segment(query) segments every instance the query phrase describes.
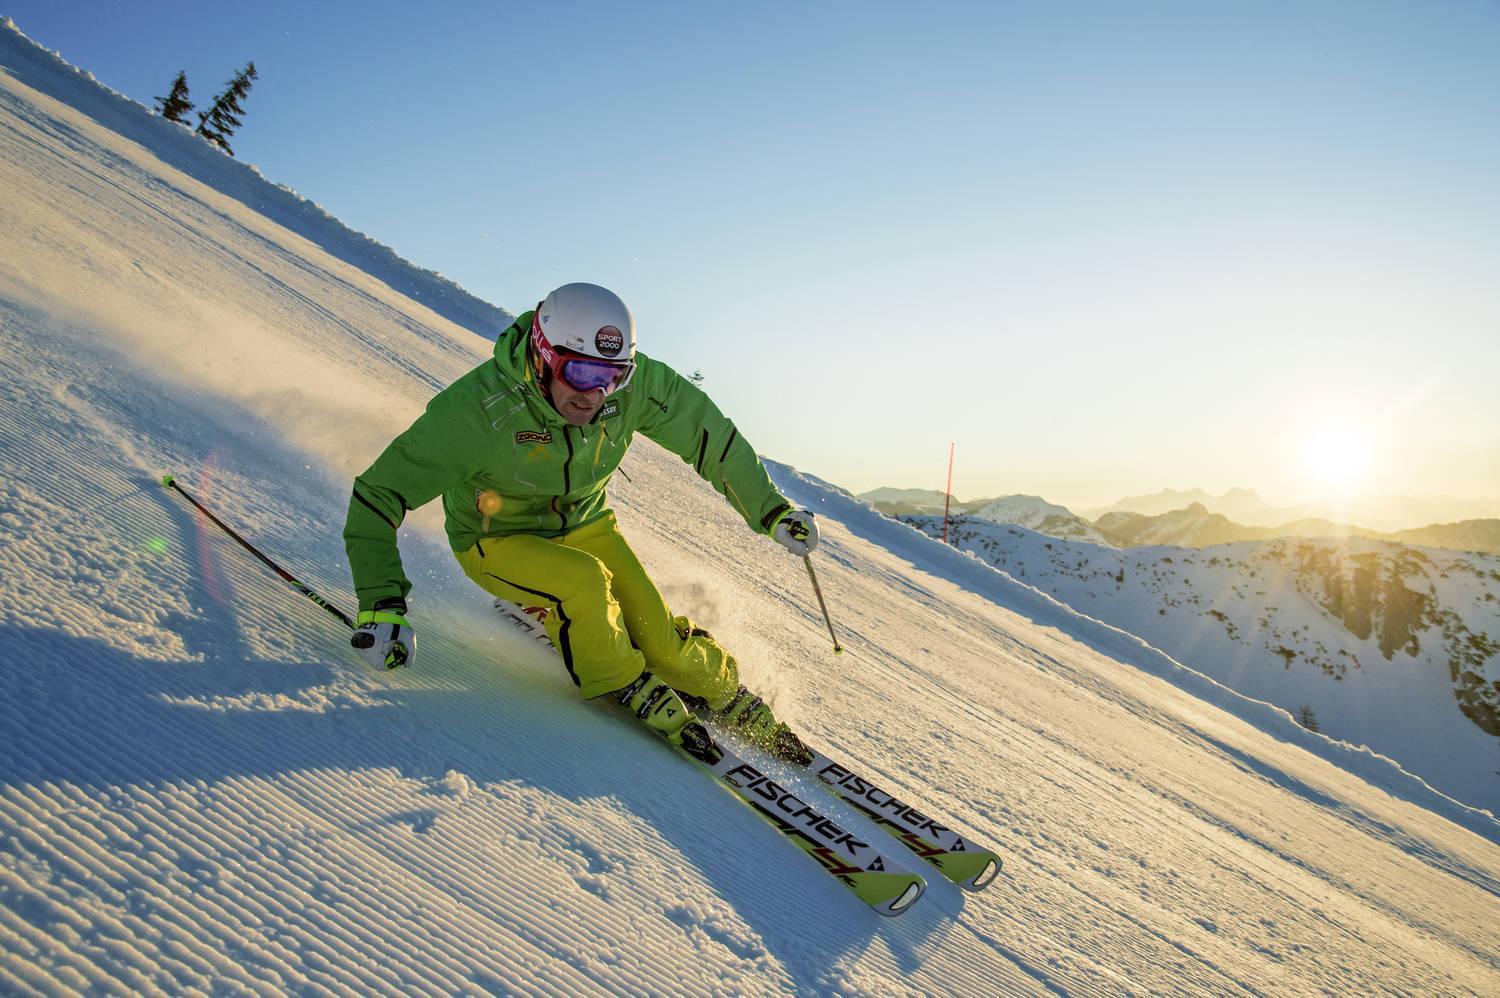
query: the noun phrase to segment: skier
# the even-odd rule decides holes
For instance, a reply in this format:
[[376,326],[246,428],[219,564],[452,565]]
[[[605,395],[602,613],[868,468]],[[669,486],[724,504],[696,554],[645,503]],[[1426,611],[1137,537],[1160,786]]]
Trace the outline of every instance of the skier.
[[343,534],[360,606],[353,645],[376,667],[412,665],[417,645],[406,612],[411,584],[402,571],[396,532],[406,513],[442,494],[448,540],[463,571],[488,593],[520,604],[538,617],[584,698],[612,695],[671,743],[680,744],[689,714],[678,692],[705,701],[721,722],[783,758],[803,759],[807,751],[764,702],[740,685],[735,659],[704,630],[670,611],[620,531],[605,488],[638,431],[679,456],[724,496],[753,530],[769,535],[794,555],[807,556],[820,539],[812,513],[794,508],[775,488],[749,443],[701,390],[661,362],[636,352],[633,316],[615,293],[593,284],[573,283],[555,289],[534,310],[523,313],[497,340],[492,357],[436,395],[421,416],[355,480]]

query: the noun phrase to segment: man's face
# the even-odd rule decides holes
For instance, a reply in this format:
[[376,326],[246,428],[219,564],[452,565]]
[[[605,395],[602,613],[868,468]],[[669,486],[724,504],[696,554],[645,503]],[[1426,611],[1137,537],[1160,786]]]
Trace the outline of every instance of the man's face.
[[585,392],[577,392],[560,377],[551,378],[549,396],[555,408],[571,425],[582,426],[590,422],[603,404],[605,394],[602,389]]

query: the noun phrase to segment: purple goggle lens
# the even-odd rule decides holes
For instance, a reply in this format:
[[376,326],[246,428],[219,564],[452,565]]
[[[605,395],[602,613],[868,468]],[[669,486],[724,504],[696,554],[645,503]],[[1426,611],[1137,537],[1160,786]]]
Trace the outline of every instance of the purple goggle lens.
[[560,367],[559,372],[563,380],[576,391],[587,392],[603,389],[607,394],[624,384],[634,369],[633,361],[622,364],[590,359],[571,358],[564,361]]

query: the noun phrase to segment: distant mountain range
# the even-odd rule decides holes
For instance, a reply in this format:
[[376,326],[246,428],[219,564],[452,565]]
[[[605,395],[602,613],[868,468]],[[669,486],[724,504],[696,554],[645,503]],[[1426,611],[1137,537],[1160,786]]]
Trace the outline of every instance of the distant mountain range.
[[[1083,518],[1062,507],[1035,496],[1014,495],[1005,497],[979,499],[966,502],[952,501],[948,504],[949,516],[972,516],[994,522],[1015,524],[1052,536],[1101,544],[1113,544],[1111,540]],[[890,516],[942,515],[945,507],[945,494],[934,490],[881,488],[855,496]]]
[[[883,487],[855,496],[860,499],[891,515],[906,514],[942,513],[948,500],[944,492],[928,489],[906,489]],[[966,509],[969,504],[960,503],[955,498],[950,504],[950,511],[961,507]]]
[[1500,554],[1500,519],[1471,520],[1386,533],[1323,519],[1303,519],[1272,527],[1256,527],[1239,524],[1220,514],[1210,512],[1201,504],[1193,503],[1189,507],[1155,516],[1124,512],[1106,513],[1095,522],[1095,527],[1116,547],[1163,545],[1197,547],[1251,540],[1264,540],[1281,537],[1334,538],[1356,537],[1385,540],[1406,544]]
[[1096,528],[1064,507],[1049,503],[1039,497],[1017,495],[981,501],[969,507],[968,515],[991,522],[1016,524],[1054,537],[1100,544],[1110,544],[1109,539]]
[[[1466,551],[1500,553],[1500,518],[1467,520],[1388,532],[1317,517],[1302,517],[1267,526],[1242,523],[1198,500],[1155,513],[1113,508],[1092,520],[1038,497],[1019,495],[950,503],[950,516],[970,516],[981,520],[1018,525],[1054,537],[1124,548],[1147,546],[1207,547],[1211,545],[1287,537],[1361,538]],[[944,494],[935,490],[881,488],[857,496],[890,516],[942,515]],[[1272,507],[1265,506],[1251,489],[1237,489],[1211,499],[1221,507],[1247,511],[1254,517],[1264,516]],[[1123,500],[1114,507],[1136,503],[1151,511],[1168,501],[1207,494],[1168,491],[1138,500]]]
[[1219,497],[1198,489],[1184,491],[1165,489],[1153,495],[1124,498],[1107,507],[1081,511],[1083,515],[1093,520],[1110,513],[1134,513],[1150,516],[1157,516],[1198,504],[1213,512],[1247,523],[1255,523],[1263,516],[1279,517],[1276,522],[1286,522],[1306,515],[1298,509],[1270,507],[1252,488],[1232,488]]
[[1155,516],[1187,508],[1195,504],[1243,525],[1265,527],[1279,527],[1302,521],[1319,520],[1359,525],[1368,530],[1392,533],[1429,524],[1500,518],[1500,501],[1458,499],[1445,497],[1377,496],[1354,500],[1339,506],[1327,503],[1292,506],[1277,506],[1266,503],[1252,488],[1233,488],[1218,497],[1199,489],[1184,491],[1167,489],[1153,495],[1124,498],[1106,508],[1080,511],[1082,516],[1094,522],[1107,513],[1126,512]]
[[[1447,793],[1473,804],[1500,810],[1500,556],[1424,549],[1378,539],[1283,538],[1192,548],[1137,547],[1125,550],[1065,539],[964,513],[949,522],[949,542],[1080,611],[1140,637],[1188,665],[1245,694],[1280,705],[1308,725],[1390,756]],[[1199,507],[1127,522],[1159,524],[1185,512],[1211,532],[1216,519]],[[942,535],[940,514],[898,517],[930,536]]]

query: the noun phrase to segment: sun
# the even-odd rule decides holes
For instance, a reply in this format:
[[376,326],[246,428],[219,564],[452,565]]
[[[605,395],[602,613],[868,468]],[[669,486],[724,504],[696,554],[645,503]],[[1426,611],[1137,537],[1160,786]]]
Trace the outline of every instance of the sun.
[[1370,434],[1360,426],[1348,423],[1330,423],[1317,428],[1305,441],[1303,447],[1304,462],[1313,479],[1326,491],[1334,495],[1348,497],[1360,491],[1373,465],[1374,447]]

